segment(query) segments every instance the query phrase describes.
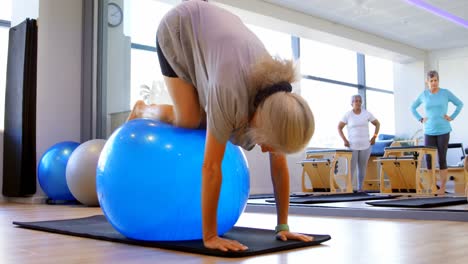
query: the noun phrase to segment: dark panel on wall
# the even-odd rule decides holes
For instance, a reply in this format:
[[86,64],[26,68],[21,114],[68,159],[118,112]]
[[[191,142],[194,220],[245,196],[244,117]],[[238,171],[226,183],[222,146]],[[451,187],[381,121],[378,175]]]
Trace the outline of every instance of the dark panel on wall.
[[22,197],[35,194],[36,190],[36,95],[37,49],[37,24],[35,19],[27,19],[20,24],[10,29],[9,34],[5,104],[4,144],[3,165],[3,195],[10,197]]

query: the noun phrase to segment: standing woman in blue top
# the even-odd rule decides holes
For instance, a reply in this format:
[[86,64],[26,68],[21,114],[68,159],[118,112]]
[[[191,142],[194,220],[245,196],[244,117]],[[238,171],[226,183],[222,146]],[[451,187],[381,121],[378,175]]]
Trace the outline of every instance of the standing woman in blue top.
[[[458,116],[463,106],[463,102],[447,89],[439,88],[439,75],[437,71],[429,71],[427,74],[427,81],[428,89],[422,92],[414,102],[411,107],[412,112],[416,119],[424,125],[424,132],[425,136],[424,141],[426,146],[432,146],[437,147],[440,173],[440,185],[439,194],[444,194],[445,192],[448,173],[446,157],[450,135],[452,129],[450,123],[452,121]],[[447,114],[449,101],[456,106],[456,110],[450,115]],[[424,106],[425,117],[421,116],[417,110],[417,109],[422,103]],[[427,158],[428,169],[431,169],[430,157]]]

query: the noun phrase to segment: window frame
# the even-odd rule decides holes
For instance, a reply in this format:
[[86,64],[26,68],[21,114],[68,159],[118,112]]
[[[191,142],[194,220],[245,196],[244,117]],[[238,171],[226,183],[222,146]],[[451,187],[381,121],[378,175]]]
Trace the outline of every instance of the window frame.
[[9,28],[11,27],[11,21],[4,20],[0,19],[0,27],[4,27]]

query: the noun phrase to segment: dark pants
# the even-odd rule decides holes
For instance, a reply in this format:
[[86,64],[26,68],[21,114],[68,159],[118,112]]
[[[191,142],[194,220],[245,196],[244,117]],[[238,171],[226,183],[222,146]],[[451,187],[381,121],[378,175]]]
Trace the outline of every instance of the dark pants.
[[171,77],[174,78],[178,77],[176,73],[175,73],[173,69],[168,62],[161,49],[157,37],[156,39],[156,46],[159,62],[162,74],[167,77]]
[[[446,134],[438,135],[432,136],[434,135],[425,135],[424,138],[425,146],[429,146],[436,147],[438,156],[439,168],[441,170],[447,169],[447,163],[446,159],[448,146],[450,136],[450,132]],[[426,161],[428,170],[429,169],[431,169],[431,157],[430,155],[426,155]]]

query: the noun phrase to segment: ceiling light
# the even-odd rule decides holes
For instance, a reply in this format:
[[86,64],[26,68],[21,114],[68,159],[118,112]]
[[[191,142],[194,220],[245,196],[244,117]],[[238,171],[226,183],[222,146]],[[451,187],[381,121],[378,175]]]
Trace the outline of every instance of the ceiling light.
[[462,27],[468,28],[468,20],[466,20],[462,18],[452,14],[435,6],[430,4],[425,1],[419,0],[407,0],[405,1],[427,11],[459,25],[464,26]]

